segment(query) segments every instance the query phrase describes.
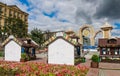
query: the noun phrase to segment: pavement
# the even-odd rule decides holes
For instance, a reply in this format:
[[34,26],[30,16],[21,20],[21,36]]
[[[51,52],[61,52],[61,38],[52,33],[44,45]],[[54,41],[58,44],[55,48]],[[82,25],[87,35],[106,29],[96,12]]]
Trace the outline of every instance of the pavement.
[[118,63],[106,63],[100,62],[99,64],[99,68],[91,68],[90,65],[91,60],[88,59],[85,63],[81,63],[81,65],[85,65],[85,66],[89,67],[89,70],[86,76],[120,76],[120,64]]
[[[99,68],[91,68],[90,66],[91,60],[90,59],[92,55],[92,52],[88,53],[86,56],[85,54],[86,60],[86,62],[85,63],[81,63],[81,65],[84,65],[89,67],[89,70],[86,76],[120,76],[120,63],[106,63],[100,62],[99,64]],[[96,54],[98,54],[97,51]]]
[[89,67],[89,70],[86,76],[98,76],[99,72],[99,69],[97,68],[91,68],[90,66],[91,60],[87,59],[85,63],[79,63],[82,65]]
[[101,62],[99,65],[99,75],[97,76],[120,76],[120,64],[118,63],[105,63]]

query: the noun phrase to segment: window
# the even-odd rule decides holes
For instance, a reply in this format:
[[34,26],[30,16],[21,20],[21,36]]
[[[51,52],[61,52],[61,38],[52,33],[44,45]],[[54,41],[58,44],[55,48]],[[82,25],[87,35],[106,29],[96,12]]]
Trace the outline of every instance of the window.
[[111,54],[110,49],[111,48],[107,48],[108,54],[110,55]]
[[77,46],[77,55],[80,55],[80,48],[81,47]]
[[0,14],[4,13],[2,11],[2,6],[0,6]]
[[120,48],[119,50],[119,56],[120,54]]
[[12,11],[10,9],[9,13],[9,16],[12,17]]
[[115,49],[115,55],[118,55],[118,49]]
[[104,56],[106,53],[106,51],[103,51]]
[[102,54],[105,55],[106,53],[106,48],[103,48],[102,50]]
[[117,42],[117,40],[115,39],[109,39],[107,42],[110,44],[116,44]]
[[0,19],[0,27],[1,25],[1,17]]
[[80,47],[78,46],[76,46],[74,50],[75,50],[75,56],[80,56]]

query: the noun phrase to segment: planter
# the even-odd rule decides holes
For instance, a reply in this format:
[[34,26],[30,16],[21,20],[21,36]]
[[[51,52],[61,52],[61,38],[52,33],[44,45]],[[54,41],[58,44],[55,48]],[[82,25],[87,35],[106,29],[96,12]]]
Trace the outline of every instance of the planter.
[[20,62],[26,62],[26,59],[20,59]]
[[91,68],[98,68],[99,66],[99,62],[91,62]]

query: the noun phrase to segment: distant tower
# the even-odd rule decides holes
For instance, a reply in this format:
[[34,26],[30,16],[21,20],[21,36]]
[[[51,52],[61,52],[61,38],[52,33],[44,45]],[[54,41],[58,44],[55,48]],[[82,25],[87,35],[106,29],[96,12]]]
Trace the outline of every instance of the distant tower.
[[106,22],[101,28],[103,32],[103,38],[111,38],[111,31],[113,28],[111,25]]

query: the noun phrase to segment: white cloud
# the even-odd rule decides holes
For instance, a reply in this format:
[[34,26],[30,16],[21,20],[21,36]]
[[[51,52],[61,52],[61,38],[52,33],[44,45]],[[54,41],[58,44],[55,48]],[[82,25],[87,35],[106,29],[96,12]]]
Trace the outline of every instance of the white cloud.
[[[15,5],[16,5],[21,9],[24,11],[27,11],[29,14],[29,31],[36,27],[37,28],[39,28],[43,30],[49,30],[53,31],[58,30],[65,30],[71,28],[76,31],[78,31],[81,25],[87,24],[86,23],[91,25],[94,26],[95,30],[101,29],[99,28],[107,21],[111,23],[109,24],[113,24],[115,20],[111,20],[106,18],[107,17],[98,19],[94,17],[94,15],[98,9],[97,8],[103,0],[28,0],[28,1],[30,5],[29,6],[25,6],[27,5],[21,3],[21,2],[18,1],[20,0],[0,0],[0,2],[2,2],[12,5],[10,4]],[[43,13],[43,11],[47,13],[48,14],[49,14],[54,11],[57,11],[57,17],[53,17],[51,18],[47,16],[46,17]],[[61,22],[60,20],[66,20],[65,22]],[[113,33],[117,31],[112,31]],[[120,21],[120,20],[116,20],[116,21]],[[30,9],[29,10],[29,11],[26,10]],[[116,30],[115,28],[114,30]]]

